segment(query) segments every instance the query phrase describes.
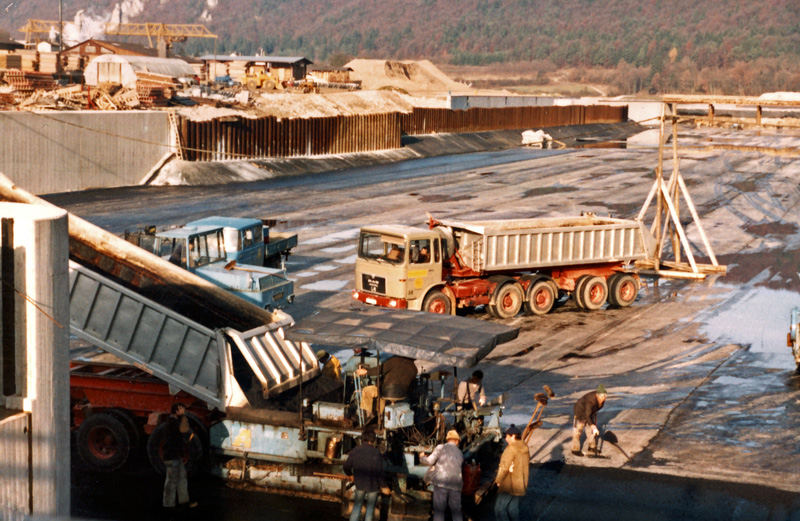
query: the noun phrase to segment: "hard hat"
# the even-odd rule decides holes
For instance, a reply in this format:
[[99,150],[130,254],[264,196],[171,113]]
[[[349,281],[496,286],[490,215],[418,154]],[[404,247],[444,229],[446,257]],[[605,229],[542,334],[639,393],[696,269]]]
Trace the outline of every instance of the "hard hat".
[[449,430],[446,437],[447,441],[452,440],[456,440],[460,441],[460,437],[457,431],[455,430]]
[[318,360],[321,360],[327,356],[329,354],[324,350],[319,350],[316,352],[316,356]]

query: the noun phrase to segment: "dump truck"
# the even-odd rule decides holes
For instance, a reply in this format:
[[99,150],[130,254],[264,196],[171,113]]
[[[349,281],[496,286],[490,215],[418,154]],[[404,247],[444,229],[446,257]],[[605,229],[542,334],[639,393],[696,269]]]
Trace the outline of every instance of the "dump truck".
[[787,346],[791,348],[796,365],[797,372],[800,373],[800,335],[798,335],[798,328],[800,328],[800,308],[794,307],[790,313],[790,325],[789,332],[787,335]]
[[639,277],[632,263],[653,256],[656,241],[641,221],[619,219],[586,214],[575,217],[459,222],[437,220],[430,216],[428,229],[397,225],[363,226],[358,237],[354,298],[369,305],[425,311],[442,314],[454,314],[457,309],[483,306],[491,315],[501,318],[511,318],[524,309],[525,314],[540,315],[548,313],[562,294],[569,294],[579,307],[588,310],[597,310],[607,302],[623,308],[635,302],[639,289]]

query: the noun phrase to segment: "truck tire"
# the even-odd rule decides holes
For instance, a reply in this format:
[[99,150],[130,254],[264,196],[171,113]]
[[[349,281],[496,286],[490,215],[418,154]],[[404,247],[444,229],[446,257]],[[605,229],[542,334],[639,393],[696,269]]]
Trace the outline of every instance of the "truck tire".
[[[187,473],[193,474],[201,467],[205,457],[207,446],[207,430],[203,424],[193,415],[187,413],[194,436],[189,444],[185,449],[183,458]],[[148,459],[155,472],[161,475],[166,474],[166,467],[163,457],[163,449],[165,438],[167,422],[163,422],[156,426],[148,438],[146,448]]]
[[124,425],[129,436],[131,449],[132,454],[137,452],[141,446],[144,435],[143,431],[137,422],[133,414],[127,410],[119,408],[109,409],[104,411],[113,416],[117,419]]
[[602,307],[606,302],[608,295],[608,288],[605,278],[598,276],[592,276],[582,285],[580,292],[580,298],[584,308],[588,310],[596,310]]
[[497,317],[504,319],[511,318],[517,315],[522,307],[523,299],[523,292],[519,283],[514,282],[500,286],[496,292],[493,300],[495,304],[490,304],[493,308],[492,310]]
[[583,287],[587,281],[593,277],[590,275],[583,275],[577,279],[575,284],[575,288],[572,294],[573,299],[579,308],[586,309],[586,307],[582,300],[582,291]]
[[251,92],[255,92],[258,88],[258,84],[257,80],[253,79],[247,81],[246,85],[247,89]]
[[77,445],[78,451],[84,461],[96,469],[104,471],[111,471],[119,469],[127,462],[131,447],[131,442],[126,428],[122,422],[111,414],[103,413],[95,413],[84,420],[79,427],[77,434]]
[[639,285],[637,281],[632,275],[625,273],[615,273],[610,276],[608,280],[609,293],[608,298],[610,304],[617,307],[626,307],[631,305],[635,300],[638,294]]
[[549,313],[553,308],[556,298],[557,293],[553,291],[553,285],[546,279],[539,279],[530,286],[524,304],[525,315],[543,315]]
[[452,308],[450,299],[441,290],[431,290],[426,296],[423,302],[422,310],[431,313],[448,315],[452,313]]

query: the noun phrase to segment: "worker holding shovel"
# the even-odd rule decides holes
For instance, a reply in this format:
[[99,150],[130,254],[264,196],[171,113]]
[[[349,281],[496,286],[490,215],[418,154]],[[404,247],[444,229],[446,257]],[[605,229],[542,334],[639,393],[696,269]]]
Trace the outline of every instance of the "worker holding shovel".
[[604,385],[600,384],[596,390],[585,394],[577,401],[574,407],[573,437],[572,446],[572,454],[576,456],[585,456],[581,449],[581,436],[583,431],[586,431],[589,457],[598,457],[600,456],[597,444],[597,439],[599,435],[599,430],[597,426],[597,413],[603,406],[605,402],[607,394]]

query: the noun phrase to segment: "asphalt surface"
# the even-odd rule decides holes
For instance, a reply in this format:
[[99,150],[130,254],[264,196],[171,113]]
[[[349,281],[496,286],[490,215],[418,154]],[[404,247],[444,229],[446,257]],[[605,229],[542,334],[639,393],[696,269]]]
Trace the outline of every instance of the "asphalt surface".
[[[638,299],[630,308],[585,312],[564,299],[549,316],[512,318],[504,322],[522,328],[518,340],[499,346],[481,365],[487,395],[509,393],[503,424],[525,424],[533,411],[533,396],[547,383],[558,395],[546,407],[543,426],[531,438],[534,472],[524,506],[526,519],[689,519],[800,519],[798,426],[800,418],[800,379],[785,341],[790,308],[800,305],[798,261],[800,242],[800,160],[753,152],[703,150],[708,143],[772,147],[798,147],[800,136],[787,133],[680,128],[680,169],[717,257],[729,273],[702,281],[646,278]],[[276,219],[278,230],[299,232],[299,244],[286,266],[298,297],[288,313],[299,319],[316,309],[350,307],[356,237],[360,226],[381,223],[423,225],[426,211],[439,218],[465,220],[574,215],[587,211],[634,219],[652,186],[658,153],[652,145],[631,142],[628,148],[591,148],[561,151],[517,149],[409,160],[397,163],[234,184],[198,187],[145,187],[49,196],[48,200],[116,234],[143,224],[169,225],[208,215],[249,216]],[[573,404],[579,396],[603,382],[610,396],[599,416],[602,428],[616,433],[622,451],[606,445],[603,459],[575,458],[569,451]],[[684,206],[681,219],[700,262],[707,262],[698,230]],[[213,504],[256,501],[220,486],[208,485],[220,495],[205,494]],[[73,505],[94,504],[90,486],[73,493]],[[276,513],[274,519],[310,519],[307,511]],[[107,510],[75,512],[113,520],[115,504]],[[493,519],[488,506],[474,519]],[[495,320],[480,312],[471,315],[479,320]],[[673,169],[668,150],[664,171]]]

